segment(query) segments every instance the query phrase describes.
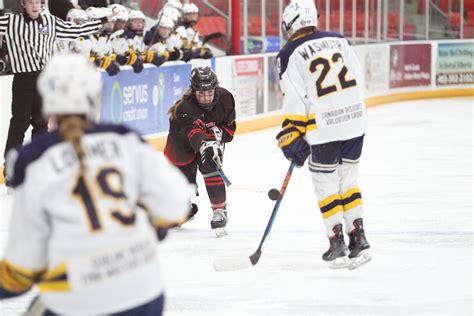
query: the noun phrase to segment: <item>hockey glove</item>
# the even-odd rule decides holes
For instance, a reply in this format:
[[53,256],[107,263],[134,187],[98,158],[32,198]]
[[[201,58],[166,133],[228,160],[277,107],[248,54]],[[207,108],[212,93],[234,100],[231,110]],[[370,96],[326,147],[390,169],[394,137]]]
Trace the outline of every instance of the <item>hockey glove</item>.
[[115,61],[120,65],[125,65],[127,62],[127,57],[123,55],[119,54],[118,53],[115,57]]
[[211,130],[213,133],[216,140],[220,143],[222,142],[222,139],[223,133],[222,129],[217,126],[213,126],[211,129]]
[[223,147],[221,143],[217,141],[202,141],[200,149],[201,159],[202,165],[206,165],[208,166],[215,167],[215,162],[216,160],[219,165],[222,161],[223,151]]
[[182,49],[182,55],[181,60],[187,63],[188,62],[192,59],[192,50],[190,49]]
[[111,62],[109,66],[105,69],[109,76],[113,76],[117,75],[120,71],[120,67],[116,64],[117,63]]
[[211,50],[207,48],[201,48],[200,53],[200,57],[204,59],[208,59],[213,57],[213,54]]
[[136,53],[131,53],[129,57],[129,64],[132,66],[134,73],[138,73],[142,72],[144,68],[143,63],[143,62]]
[[310,147],[298,130],[295,128],[290,128],[280,132],[277,136],[278,144],[280,148],[283,152],[285,156],[288,160],[293,161],[300,167],[304,165],[305,161],[310,153]]
[[118,65],[114,62],[110,56],[105,56],[104,58],[100,59],[95,59],[94,62],[95,65],[100,68],[106,70],[109,76],[113,76],[117,75],[120,71],[120,69]]
[[157,67],[161,66],[165,61],[166,60],[165,56],[159,54],[152,51],[147,51],[145,54],[145,62],[150,63],[151,63]]
[[165,53],[166,59],[167,61],[171,61],[178,60],[181,56],[181,52],[177,50],[172,50],[174,51],[168,51]]

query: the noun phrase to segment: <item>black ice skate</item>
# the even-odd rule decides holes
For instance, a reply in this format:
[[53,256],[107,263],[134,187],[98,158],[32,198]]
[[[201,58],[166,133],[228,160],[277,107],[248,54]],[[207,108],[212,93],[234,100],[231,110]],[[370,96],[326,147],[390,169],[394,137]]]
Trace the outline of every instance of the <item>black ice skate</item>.
[[360,217],[353,222],[355,229],[349,233],[350,242],[349,247],[350,252],[349,256],[351,263],[349,267],[348,266],[349,270],[353,270],[367,263],[372,259],[368,250],[370,246],[365,236],[365,233],[363,227],[363,221]]
[[218,209],[214,211],[213,217],[211,223],[211,227],[214,231],[217,237],[222,237],[227,235],[226,225],[228,221],[227,213],[225,209]]
[[344,241],[344,238],[342,230],[342,224],[339,224],[333,227],[334,236],[329,238],[330,244],[329,250],[325,252],[322,257],[323,260],[328,262],[329,268],[334,269],[340,269],[349,267],[350,261],[347,255],[349,252],[347,247]]
[[188,217],[181,223],[171,227],[169,228],[181,228],[182,225],[193,220],[194,218],[194,217],[198,211],[198,206],[194,203],[192,203],[191,206],[190,210],[188,214]]
[[194,203],[191,204],[191,209],[187,219],[185,222],[193,221],[194,217],[198,211],[198,206]]

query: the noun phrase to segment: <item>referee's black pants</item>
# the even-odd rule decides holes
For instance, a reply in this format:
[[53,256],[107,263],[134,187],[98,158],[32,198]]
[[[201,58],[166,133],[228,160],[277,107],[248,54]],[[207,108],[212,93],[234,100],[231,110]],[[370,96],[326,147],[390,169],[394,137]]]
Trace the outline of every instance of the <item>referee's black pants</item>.
[[37,89],[37,80],[40,72],[31,72],[29,73],[23,73],[15,74],[13,79],[12,94],[12,108],[11,106],[12,116],[10,122],[4,155],[6,157],[9,150],[23,144],[25,134],[30,124],[33,126],[32,137],[33,138],[47,131],[47,122],[42,115],[42,100]]

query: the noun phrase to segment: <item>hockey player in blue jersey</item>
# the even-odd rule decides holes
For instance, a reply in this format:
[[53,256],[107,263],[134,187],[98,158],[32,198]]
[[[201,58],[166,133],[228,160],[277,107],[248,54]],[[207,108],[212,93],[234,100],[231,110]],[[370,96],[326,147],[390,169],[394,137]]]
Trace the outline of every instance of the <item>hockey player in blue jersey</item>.
[[[298,166],[303,166],[307,158],[310,171],[330,245],[329,250],[323,254],[323,259],[329,263],[329,267],[354,269],[370,261],[369,245],[365,236],[362,217],[363,211],[361,192],[357,184],[359,159],[361,155],[367,122],[367,117],[363,92],[363,72],[355,55],[347,40],[341,34],[318,31],[318,13],[313,0],[292,0],[285,9],[282,18],[282,29],[288,40],[287,44],[282,48],[277,57],[281,87],[284,94],[282,130],[277,136],[279,146],[287,159],[295,161]],[[349,237],[349,247],[344,242],[344,228]]]
[[[190,186],[180,171],[169,163],[138,135],[124,126],[99,124],[93,122],[101,98],[102,84],[100,73],[80,54],[68,55],[58,54],[53,57],[40,76],[38,86],[44,101],[43,113],[46,117],[57,116],[58,130],[38,137],[29,144],[8,154],[11,169],[7,170],[14,189],[14,199],[8,244],[0,264],[0,299],[14,297],[28,292],[35,284],[39,290],[39,299],[34,303],[36,315],[162,315],[164,300],[164,285],[157,246],[156,228],[182,222],[188,215]],[[43,306],[45,310],[39,314],[37,309]]]

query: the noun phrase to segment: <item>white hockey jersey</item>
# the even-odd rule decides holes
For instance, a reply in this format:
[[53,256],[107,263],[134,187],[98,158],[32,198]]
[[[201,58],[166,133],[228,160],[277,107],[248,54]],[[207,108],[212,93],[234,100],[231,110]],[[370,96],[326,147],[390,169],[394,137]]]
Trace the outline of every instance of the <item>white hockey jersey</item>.
[[150,50],[161,54],[165,53],[167,51],[173,51],[176,49],[181,49],[183,45],[181,40],[177,34],[176,33],[172,33],[165,41],[159,41],[153,44],[150,48]]
[[350,139],[364,134],[366,130],[367,116],[364,101],[364,74],[355,54],[346,39],[341,34],[319,31],[296,39],[287,43],[279,53],[277,57],[277,66],[279,70],[281,87],[284,94],[283,105],[283,129],[296,129],[305,136],[306,141],[311,145]]
[[181,25],[176,30],[177,35],[181,38],[184,47],[187,48],[193,48],[200,47],[202,46],[202,42],[200,39],[199,35],[199,31],[193,27],[189,26],[188,27]]
[[[190,186],[181,172],[170,164],[135,133],[123,127],[108,125],[99,125],[86,132],[82,139],[82,144],[85,150],[85,171],[81,176],[78,160],[71,144],[62,140],[56,132],[38,137],[19,151],[14,167],[12,182],[14,188],[14,203],[12,213],[11,231],[4,259],[10,271],[21,274],[27,280],[39,278],[36,282],[42,299],[48,308],[60,315],[90,315],[115,313],[143,304],[159,296],[163,291],[163,281],[158,260],[156,232],[150,222],[170,223],[184,220],[189,210]],[[12,276],[5,273],[6,280],[11,280]],[[15,282],[10,282],[11,286],[15,288]]]

